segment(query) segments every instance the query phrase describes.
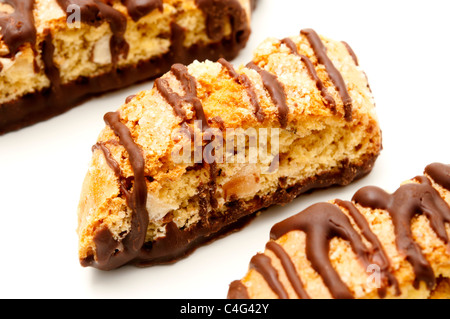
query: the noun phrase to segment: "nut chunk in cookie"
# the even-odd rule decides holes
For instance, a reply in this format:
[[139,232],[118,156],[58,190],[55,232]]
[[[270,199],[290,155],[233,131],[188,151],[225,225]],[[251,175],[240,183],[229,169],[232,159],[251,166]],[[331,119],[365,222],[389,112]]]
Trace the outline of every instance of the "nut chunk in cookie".
[[130,96],[119,110],[105,116],[106,125],[93,149],[93,158],[83,186],[79,209],[79,256],[83,265],[111,269],[130,263],[142,266],[172,262],[187,255],[200,245],[241,227],[262,209],[275,204],[286,204],[302,193],[312,189],[347,184],[370,172],[381,148],[381,135],[366,77],[342,42],[320,37],[310,29],[299,35],[282,40],[268,39],[257,48],[253,60],[245,66],[235,67],[226,60],[195,62],[187,66],[175,64],[168,73],[156,80],[153,89]]

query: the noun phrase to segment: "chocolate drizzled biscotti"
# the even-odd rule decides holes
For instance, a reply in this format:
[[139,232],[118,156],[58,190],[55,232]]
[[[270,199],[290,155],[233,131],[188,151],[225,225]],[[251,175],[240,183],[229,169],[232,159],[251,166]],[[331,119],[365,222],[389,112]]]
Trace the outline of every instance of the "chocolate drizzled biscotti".
[[336,200],[311,206],[302,212],[275,225],[271,231],[271,240],[267,243],[265,253],[253,256],[248,274],[242,280],[233,282],[230,286],[228,298],[420,298],[450,298],[450,165],[435,163],[426,167],[424,176],[418,176],[406,182],[392,195],[377,187],[364,187],[356,193],[351,201]]
[[172,262],[186,255],[199,245],[243,225],[261,209],[274,204],[286,204],[305,191],[337,184],[344,185],[370,172],[381,148],[381,136],[367,79],[343,42],[320,37],[312,30],[304,30],[301,35],[281,40],[268,39],[258,47],[250,64],[236,68],[224,59],[214,62],[195,62],[187,66],[176,64],[162,77],[156,80],[153,89],[129,97],[124,105],[116,112],[105,114],[106,126],[93,149],[93,158],[83,186],[79,208],[79,255],[82,265],[111,269],[130,263],[142,266]]
[[158,76],[168,71],[173,63],[189,63],[195,60],[226,58],[232,60],[245,45],[250,35],[250,18],[253,0],[23,0],[3,0],[0,4],[0,134],[24,127],[61,113],[81,102],[89,96],[124,87],[140,81]]

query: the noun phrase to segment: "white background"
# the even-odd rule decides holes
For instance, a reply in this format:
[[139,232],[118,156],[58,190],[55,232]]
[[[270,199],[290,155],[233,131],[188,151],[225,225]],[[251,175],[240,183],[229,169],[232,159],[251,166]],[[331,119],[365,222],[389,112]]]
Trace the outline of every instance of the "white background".
[[346,40],[358,55],[362,68],[366,70],[377,102],[377,110],[383,132],[384,149],[371,175],[345,188],[335,188],[301,196],[290,205],[270,208],[243,230],[199,249],[191,256],[173,265],[141,269],[127,266],[115,271],[105,272],[79,266],[77,253],[76,212],[81,186],[91,155],[91,148],[103,126],[103,113],[116,110],[127,96],[143,89],[151,88],[153,84],[149,82],[94,99],[59,117],[23,130],[0,137],[0,298],[225,298],[231,281],[242,277],[246,272],[250,258],[264,247],[273,224],[302,210],[313,203],[336,198],[349,199],[356,190],[365,185],[377,185],[393,192],[402,181],[422,173],[425,166],[434,161],[450,163],[450,149],[448,141],[450,126],[450,20],[448,16],[450,4],[448,0],[421,1],[301,0],[260,0],[253,19],[253,32],[250,42],[234,63],[247,63],[251,58],[252,51],[266,36],[281,38],[297,34],[303,28],[314,28],[317,32],[337,40]]

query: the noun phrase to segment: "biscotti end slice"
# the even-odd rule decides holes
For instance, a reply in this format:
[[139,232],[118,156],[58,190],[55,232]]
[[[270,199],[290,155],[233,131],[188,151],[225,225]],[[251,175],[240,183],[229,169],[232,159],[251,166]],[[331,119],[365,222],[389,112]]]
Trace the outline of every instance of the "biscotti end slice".
[[228,297],[233,298],[432,298],[450,298],[450,165],[434,163],[426,167],[425,175],[416,177],[406,182],[392,195],[377,187],[364,187],[356,193],[351,201],[336,200],[311,206],[302,212],[275,225],[271,231],[271,239],[267,244],[264,252],[253,257],[249,270],[242,280],[233,282],[230,286]]
[[105,115],[106,126],[93,149],[93,158],[83,186],[79,208],[79,257],[83,265],[109,270],[131,262],[142,266],[175,261],[191,252],[201,244],[243,225],[261,209],[274,204],[286,204],[302,193],[311,189],[346,184],[370,172],[381,148],[381,135],[366,77],[344,43],[319,37],[313,30],[306,30],[310,36],[302,35],[282,40],[268,39],[256,50],[254,60],[246,66],[233,67],[227,60],[195,62],[187,66],[176,64],[162,77],[156,80],[153,88],[130,97],[118,111]]
[[89,96],[124,87],[134,83],[158,76],[168,71],[173,63],[189,63],[195,60],[226,58],[232,60],[245,45],[250,34],[251,0],[229,0],[223,1],[203,0],[11,0],[0,3],[0,134],[32,124],[62,112],[84,100]]

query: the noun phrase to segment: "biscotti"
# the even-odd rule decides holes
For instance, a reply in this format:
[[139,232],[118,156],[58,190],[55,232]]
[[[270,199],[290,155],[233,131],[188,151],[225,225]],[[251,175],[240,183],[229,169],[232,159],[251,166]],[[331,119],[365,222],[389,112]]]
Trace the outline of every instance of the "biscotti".
[[245,45],[250,35],[250,20],[252,0],[90,0],[10,0],[0,3],[0,134],[21,128],[61,113],[78,104],[90,96],[125,87],[134,83],[158,76],[168,71],[173,63],[189,63],[195,60],[226,58],[232,60]]
[[300,213],[273,226],[264,254],[256,254],[251,260],[250,269],[243,279],[231,283],[228,298],[427,298],[450,298],[450,165],[434,163],[426,167],[425,175],[416,177],[406,182],[392,195],[379,188],[371,186],[360,189],[350,201],[335,200],[314,205]]
[[108,270],[130,263],[142,266],[172,262],[187,255],[200,245],[243,225],[262,209],[274,204],[287,204],[304,191],[335,185],[344,185],[370,172],[381,148],[381,135],[367,78],[345,44],[319,36],[312,30],[303,30],[301,35],[281,40],[269,38],[259,46],[251,63],[236,68],[224,59],[214,62],[195,62],[187,66],[176,64],[162,77],[156,80],[153,89],[130,96],[120,110],[105,115],[106,126],[93,148],[93,158],[83,185],[79,208],[79,255],[82,265]]

